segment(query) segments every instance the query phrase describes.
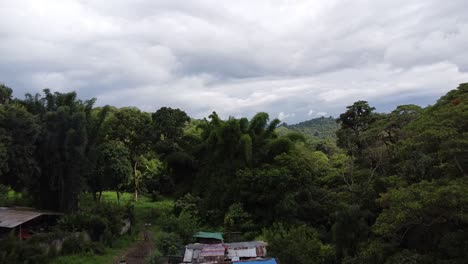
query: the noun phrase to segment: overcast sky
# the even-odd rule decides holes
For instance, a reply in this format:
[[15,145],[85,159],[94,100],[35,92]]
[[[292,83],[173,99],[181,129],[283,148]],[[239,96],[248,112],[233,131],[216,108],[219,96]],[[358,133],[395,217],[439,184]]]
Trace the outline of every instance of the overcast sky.
[[264,110],[290,124],[323,115],[339,115],[347,106],[360,99],[367,100],[380,111],[389,111],[401,104],[414,103],[425,106],[463,82],[468,82],[468,0],[328,0],[288,1],[238,0],[232,1],[80,0],[0,0],[0,81],[14,89],[15,96],[22,98],[25,92],[36,93],[47,87],[55,91],[77,91],[81,99],[96,97],[99,105],[136,106],[146,111],[153,111],[163,106],[179,107],[198,119],[204,117],[214,110],[223,116],[250,116]]

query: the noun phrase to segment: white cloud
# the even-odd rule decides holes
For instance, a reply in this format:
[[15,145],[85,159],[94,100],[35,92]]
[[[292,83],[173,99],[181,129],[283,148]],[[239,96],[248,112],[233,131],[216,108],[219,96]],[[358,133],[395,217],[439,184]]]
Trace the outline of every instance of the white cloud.
[[297,115],[294,113],[289,114],[287,113],[281,112],[279,113],[277,118],[282,121],[283,121],[291,117],[295,117]]
[[217,1],[84,0],[57,1],[16,0],[0,2],[0,81],[14,88],[16,97],[48,87],[60,91],[77,90],[81,97],[98,97],[98,104],[133,105],[149,111],[165,105],[182,108],[194,117],[202,117],[214,110],[224,116],[251,116],[260,110],[293,122],[304,120],[322,112],[336,116],[355,100],[366,99],[380,110],[388,110],[408,101],[423,104],[430,103],[447,91],[468,80],[468,51],[465,47],[468,40],[468,2],[463,0],[444,1],[430,0],[340,1],[336,0],[280,2],[264,0],[256,1],[234,1],[221,4]]
[[285,112],[280,112],[278,115],[278,119],[282,121],[289,117],[291,115],[287,114],[283,113]]

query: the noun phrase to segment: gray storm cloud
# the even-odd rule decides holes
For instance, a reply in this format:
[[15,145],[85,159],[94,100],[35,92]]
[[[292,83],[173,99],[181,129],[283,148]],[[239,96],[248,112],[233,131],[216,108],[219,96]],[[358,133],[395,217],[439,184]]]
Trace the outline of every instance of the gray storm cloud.
[[162,106],[180,107],[195,117],[204,117],[214,110],[224,116],[251,116],[260,110],[291,123],[307,119],[321,114],[336,115],[355,100],[368,100],[381,111],[388,111],[400,104],[412,102],[424,105],[430,103],[447,91],[468,80],[468,2],[460,0],[446,1],[431,0],[353,1],[222,1],[160,1],[140,0],[86,1],[70,0],[22,1],[0,1],[0,81],[14,88],[16,97],[28,92],[35,93],[47,87],[57,91],[76,90],[81,98],[98,97],[98,104],[133,105],[150,112]]

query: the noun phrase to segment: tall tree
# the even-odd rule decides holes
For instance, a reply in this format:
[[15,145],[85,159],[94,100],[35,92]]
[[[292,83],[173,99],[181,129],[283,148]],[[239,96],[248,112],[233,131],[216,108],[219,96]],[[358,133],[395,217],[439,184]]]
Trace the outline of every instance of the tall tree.
[[154,129],[153,133],[156,137],[156,141],[161,141],[168,140],[175,144],[181,139],[183,135],[184,129],[190,120],[187,114],[183,111],[179,109],[173,109],[169,107],[162,107],[152,114],[152,128]]
[[91,110],[95,100],[83,101],[76,99],[76,93],[51,93],[49,89],[45,89],[43,97],[36,95],[35,97],[27,96],[26,100],[19,102],[36,115],[37,114],[42,126],[41,132],[36,143],[35,156],[39,168],[36,172],[34,177],[37,179],[37,185],[30,190],[35,197],[35,201],[39,207],[50,209],[68,211],[76,209],[78,204],[78,198],[79,194],[83,189],[84,178],[82,177],[86,163],[87,158],[85,154],[86,147],[88,143],[88,138],[86,126],[87,122],[86,118],[87,114]]
[[362,133],[368,129],[370,125],[377,119],[374,113],[375,108],[369,106],[368,102],[364,101],[357,101],[352,105],[347,107],[347,111],[345,113],[341,114],[337,121],[340,125],[340,128],[337,132],[337,142],[340,147],[347,149],[350,154],[353,155],[358,152],[365,147],[362,136]]
[[118,201],[120,204],[120,194],[125,190],[132,172],[132,167],[130,161],[130,155],[126,145],[118,141],[110,141],[100,145],[98,149],[98,154],[96,170],[96,189],[92,191],[99,192],[98,197],[101,197],[102,190],[109,189],[116,191]]
[[[112,114],[106,122],[106,140],[120,141],[128,148],[133,169],[133,179],[138,179],[138,169],[140,157],[142,155],[149,151],[151,147],[151,139],[150,132],[151,118],[150,114],[143,112],[136,108],[127,107],[119,109],[112,113]],[[138,191],[137,184],[134,183],[134,199],[138,200]]]
[[29,186],[35,182],[34,173],[37,173],[38,167],[36,160],[34,158],[34,152],[36,148],[35,144],[38,137],[40,128],[37,123],[37,119],[33,115],[26,111],[24,107],[15,103],[7,103],[0,106],[0,158],[0,182],[8,185],[19,191]]
[[10,87],[6,86],[5,85],[0,83],[0,104],[4,104],[11,100],[12,99],[12,95],[13,91]]

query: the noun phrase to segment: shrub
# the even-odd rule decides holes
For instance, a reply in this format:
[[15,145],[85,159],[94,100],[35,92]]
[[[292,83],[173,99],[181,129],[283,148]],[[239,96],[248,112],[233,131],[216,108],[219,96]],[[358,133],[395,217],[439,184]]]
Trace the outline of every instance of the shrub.
[[105,247],[102,243],[98,242],[90,242],[92,241],[85,243],[85,252],[96,255],[102,255],[106,252],[106,248]]
[[199,216],[199,211],[198,209],[201,198],[197,196],[193,196],[192,194],[188,193],[176,201],[174,208],[176,215],[180,215],[183,212],[185,212],[197,217]]
[[75,254],[79,253],[84,252],[85,246],[85,242],[78,237],[72,236],[70,236],[64,240],[62,248],[62,254],[66,255],[71,254]]
[[3,239],[0,244],[0,263],[36,263],[38,264],[47,263],[48,256],[43,247],[41,247],[36,243],[29,241],[20,241],[12,234],[9,238]]
[[183,243],[191,242],[193,234],[199,229],[199,220],[188,213],[182,212],[178,217],[172,214],[167,214],[162,216],[159,220],[159,224],[163,230],[163,231],[171,233],[175,233],[182,238]]
[[325,244],[321,241],[316,230],[305,225],[291,226],[286,226],[282,224],[275,224],[269,229],[264,231],[264,236],[269,244],[269,254],[279,258],[283,264],[312,264],[332,263],[335,257],[335,250],[331,245]]
[[100,241],[105,243],[110,246],[115,237],[119,234],[122,227],[122,219],[130,219],[130,221],[134,221],[134,210],[133,205],[128,205],[124,207],[120,207],[112,204],[104,203],[99,203],[81,212],[64,215],[59,221],[58,227],[63,231],[70,232],[84,231],[88,233],[93,241]]
[[103,236],[107,228],[109,228],[109,221],[102,217],[96,215],[92,215],[85,213],[72,213],[74,214],[69,214],[62,217],[59,221],[59,227],[63,230],[68,232],[85,231],[88,233],[93,241],[97,241],[103,238]]
[[160,232],[156,238],[156,243],[158,246],[158,248],[163,255],[178,255],[180,251],[180,250],[183,246],[182,239],[178,234],[174,233]]
[[155,250],[157,251],[152,252],[148,258],[146,260],[146,264],[162,264],[164,263],[162,255],[159,251]]

